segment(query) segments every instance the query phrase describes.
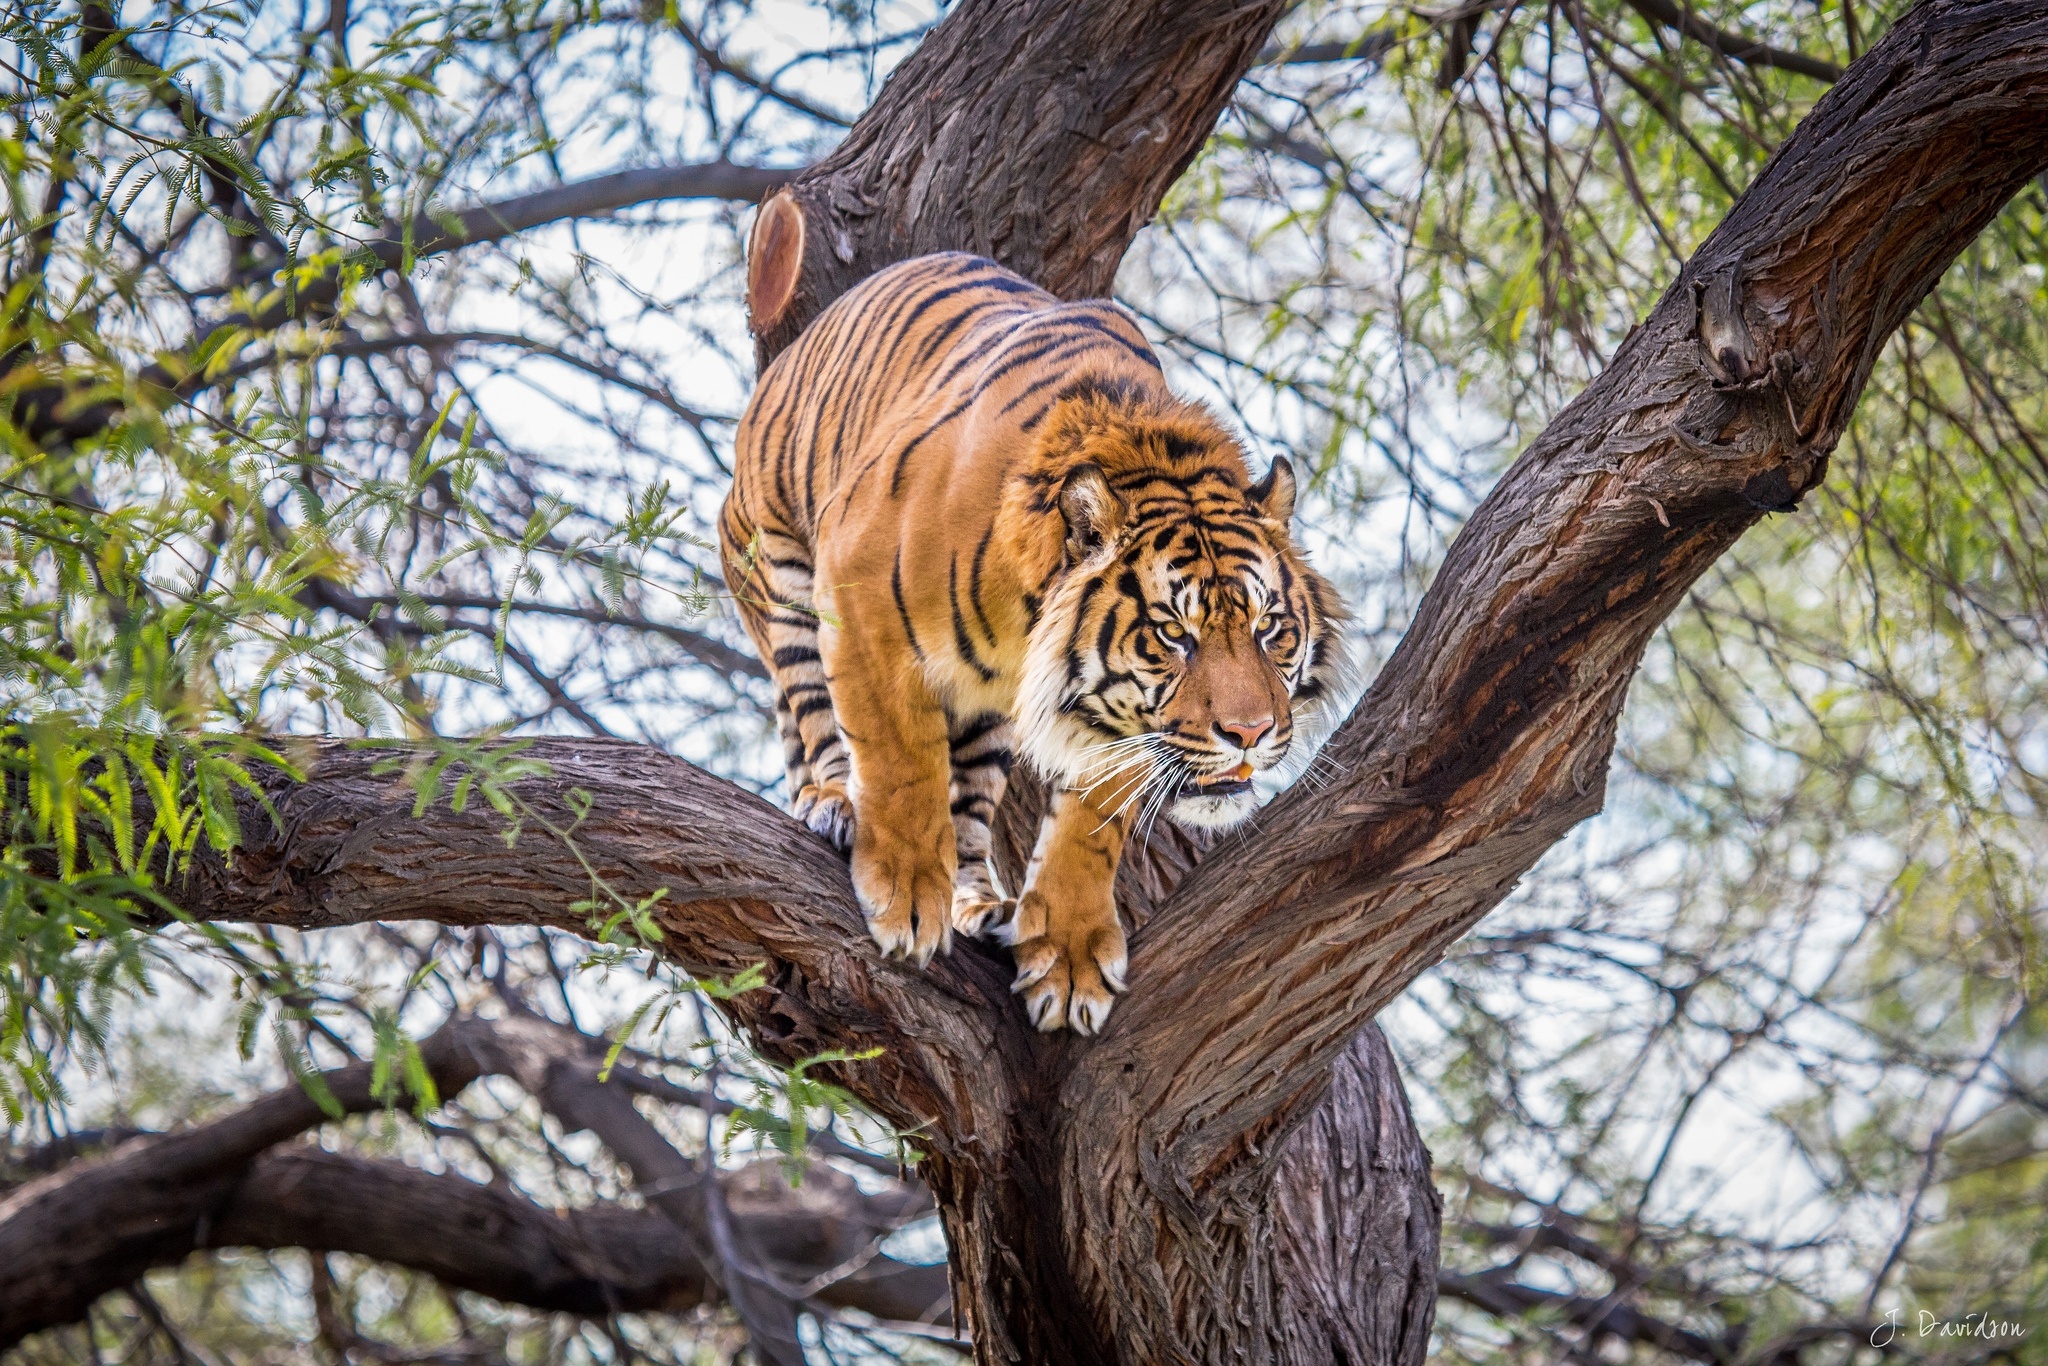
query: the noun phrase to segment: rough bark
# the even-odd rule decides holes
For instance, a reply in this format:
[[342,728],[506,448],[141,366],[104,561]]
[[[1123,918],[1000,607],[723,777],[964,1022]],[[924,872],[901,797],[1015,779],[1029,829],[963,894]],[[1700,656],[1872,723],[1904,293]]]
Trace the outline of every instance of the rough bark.
[[[16,1189],[0,1200],[0,1347],[39,1327],[73,1321],[101,1294],[166,1259],[158,1250],[166,1239],[193,1247],[193,1230],[230,1191],[238,1175],[265,1150],[320,1123],[326,1116],[307,1092],[295,1087],[271,1094],[211,1124],[181,1132],[130,1139],[104,1158],[67,1167]],[[479,1074],[455,1032],[446,1031],[422,1044],[422,1055],[439,1086],[456,1091]],[[327,1075],[330,1092],[345,1110],[359,1112],[373,1107],[370,1067],[360,1065]]]
[[[503,1188],[408,1166],[289,1143],[265,1152],[217,1193],[211,1187],[187,1188],[188,1207],[143,1256],[111,1255],[95,1259],[70,1289],[72,1306],[129,1283],[142,1269],[175,1263],[193,1251],[238,1247],[353,1253],[430,1274],[449,1286],[537,1309],[583,1315],[686,1311],[718,1296],[717,1284],[663,1214],[608,1206],[559,1212],[542,1208]],[[777,1262],[817,1276],[859,1254],[873,1220],[850,1183],[819,1167],[793,1192],[772,1162],[730,1181],[727,1196],[743,1238]],[[817,1295],[824,1304],[863,1311],[884,1320],[948,1322],[946,1269],[878,1259]],[[0,1347],[63,1319],[45,1310],[52,1300],[14,1297],[0,1314]]]
[[[509,1074],[569,1130],[589,1129],[651,1189],[648,1211],[601,1208],[559,1213],[539,1207],[509,1188],[286,1142],[329,1117],[296,1085],[177,1134],[108,1134],[111,1152],[60,1164],[0,1196],[0,1351],[34,1331],[75,1321],[97,1297],[202,1249],[242,1246],[352,1252],[424,1271],[451,1285],[538,1308],[583,1314],[682,1309],[734,1295],[732,1269],[714,1248],[702,1172],[635,1110],[625,1073],[599,1084],[593,1040],[536,1019],[455,1020],[422,1043],[422,1056],[439,1089],[451,1095],[482,1074]],[[798,1286],[851,1264],[880,1236],[929,1210],[929,1196],[911,1187],[865,1195],[849,1178],[821,1165],[794,1191],[774,1162],[719,1175],[719,1210],[730,1218],[738,1260]],[[893,1320],[949,1323],[945,1268],[916,1266],[877,1256],[818,1291],[819,1302]],[[367,1065],[326,1073],[327,1086],[346,1113],[377,1109]]]

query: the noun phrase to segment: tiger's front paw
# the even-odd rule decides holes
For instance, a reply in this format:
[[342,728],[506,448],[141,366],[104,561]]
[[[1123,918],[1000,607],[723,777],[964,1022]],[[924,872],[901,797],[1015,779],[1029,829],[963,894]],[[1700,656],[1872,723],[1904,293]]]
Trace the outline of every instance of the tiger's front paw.
[[[1124,991],[1127,963],[1125,935],[1112,915],[1108,924],[1089,923],[1063,931],[1055,924],[1045,933],[1017,940],[1012,949],[1018,973],[1011,989],[1022,996],[1028,1017],[1039,1030],[1051,1032],[1067,1026],[1086,1036],[1098,1032],[1109,1015],[1116,995]],[[1019,919],[1048,923],[1027,904],[1020,912]]]
[[854,842],[855,821],[853,804],[844,787],[835,782],[823,784],[806,783],[798,792],[792,805],[792,815],[842,851],[851,849]]
[[889,956],[912,959],[922,968],[937,951],[950,948],[952,888],[952,871],[942,864],[905,857],[903,849],[872,849],[856,844],[852,872],[856,893],[872,936]]

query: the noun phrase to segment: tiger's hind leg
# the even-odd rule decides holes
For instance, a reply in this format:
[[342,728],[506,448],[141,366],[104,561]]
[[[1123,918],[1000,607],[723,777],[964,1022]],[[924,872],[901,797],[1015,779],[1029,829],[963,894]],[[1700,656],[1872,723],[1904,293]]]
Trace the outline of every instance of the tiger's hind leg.
[[808,550],[793,538],[763,530],[746,580],[758,596],[738,603],[747,628],[766,658],[776,691],[776,713],[792,795],[791,814],[843,850],[852,847],[854,816],[849,790],[850,764],[831,698],[818,643],[819,622],[808,606],[814,578]]
[[972,936],[1006,927],[1015,913],[1015,900],[1003,895],[991,865],[991,827],[1006,788],[1013,757],[1013,737],[1009,719],[996,711],[949,718],[949,740],[951,769],[950,798],[958,860],[950,918],[955,933]]

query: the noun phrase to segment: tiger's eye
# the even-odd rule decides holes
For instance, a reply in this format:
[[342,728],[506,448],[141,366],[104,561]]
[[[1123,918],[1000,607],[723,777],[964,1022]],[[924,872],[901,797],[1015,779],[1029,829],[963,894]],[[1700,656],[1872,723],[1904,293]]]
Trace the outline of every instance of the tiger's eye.
[[1168,639],[1173,640],[1183,639],[1187,633],[1184,627],[1178,621],[1167,621],[1161,625],[1160,629],[1162,634]]

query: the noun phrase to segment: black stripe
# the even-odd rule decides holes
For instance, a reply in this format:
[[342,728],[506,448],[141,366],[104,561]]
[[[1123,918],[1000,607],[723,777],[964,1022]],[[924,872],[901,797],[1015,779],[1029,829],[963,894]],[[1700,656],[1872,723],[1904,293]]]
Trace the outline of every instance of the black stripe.
[[896,361],[906,345],[914,339],[914,326],[929,307],[975,286],[973,278],[931,288],[933,284],[950,278],[950,271],[939,269],[936,263],[930,272],[918,272],[914,285],[923,287],[928,293],[912,287],[889,301],[885,315],[874,317],[868,333],[887,337],[887,347],[866,366],[860,381],[860,398],[864,409],[870,386],[874,388],[876,398],[885,403],[893,394],[893,380],[903,372]]
[[[990,308],[1011,306],[1009,298],[997,297],[978,299],[931,331],[908,364],[914,369],[927,365],[943,343],[977,314]],[[902,325],[906,328],[914,325],[928,307],[946,298],[971,289],[993,290],[1005,295],[1036,292],[1036,287],[1019,279],[1002,279],[1000,268],[998,278],[978,277],[928,296]]]
[[949,424],[967,411],[974,401],[971,397],[954,406],[929,425],[906,445],[898,454],[890,479],[890,493],[892,497],[899,494],[902,479],[911,457],[921,444],[941,428]]
[[1004,722],[1005,716],[999,712],[983,712],[969,720],[963,730],[948,741],[950,746],[955,752],[979,741]]
[[[1098,629],[1095,648],[1098,659],[1107,667],[1113,645],[1120,629],[1117,622],[1120,604],[1112,604],[1106,612]],[[1106,685],[1097,688],[1098,692],[1108,691]]]
[[[1032,342],[1030,349],[1005,357],[1001,369],[984,374],[977,382],[977,393],[984,391],[1006,375],[1023,366],[1043,361],[1050,362],[1064,352],[1080,353],[1100,345],[1098,339],[1090,333],[1079,336],[1056,333],[1045,340]],[[1000,409],[999,414],[1007,414],[1031,397],[1069,377],[1064,367],[1048,363],[1045,367],[1047,372],[1027,386]]]
[[984,682],[993,680],[997,673],[981,661],[966,627],[965,620],[960,607],[956,558],[950,562],[949,575],[949,595],[953,633],[957,651],[964,662],[974,669]]
[[978,543],[971,567],[969,600],[983,633],[993,646],[996,642],[996,633],[988,619],[981,600],[983,576],[983,561],[994,532],[993,520],[984,531]]
[[901,563],[901,550],[899,546],[892,569],[891,588],[899,618],[914,655],[921,661],[926,657],[918,641],[915,627],[908,611],[902,588]]

